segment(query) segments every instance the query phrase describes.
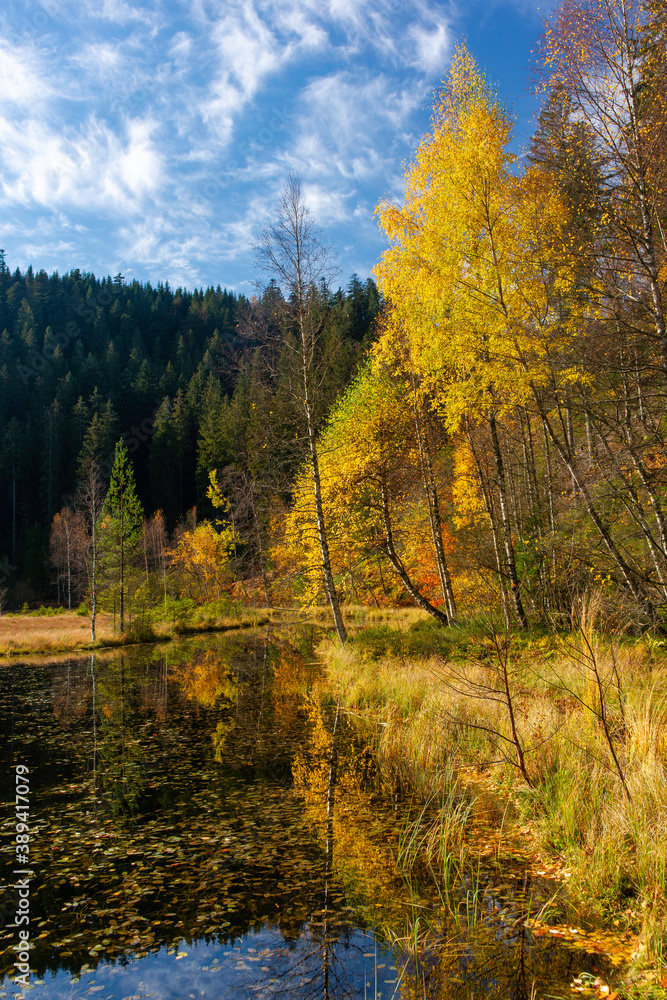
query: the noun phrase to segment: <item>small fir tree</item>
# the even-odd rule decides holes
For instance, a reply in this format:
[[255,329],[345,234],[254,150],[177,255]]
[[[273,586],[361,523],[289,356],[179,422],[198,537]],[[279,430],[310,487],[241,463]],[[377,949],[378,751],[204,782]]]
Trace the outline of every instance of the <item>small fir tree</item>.
[[110,483],[102,513],[102,526],[107,562],[118,581],[120,631],[124,631],[125,599],[125,587],[128,563],[140,537],[143,520],[143,510],[136,493],[133,467],[128,455],[127,447],[120,440],[116,446]]

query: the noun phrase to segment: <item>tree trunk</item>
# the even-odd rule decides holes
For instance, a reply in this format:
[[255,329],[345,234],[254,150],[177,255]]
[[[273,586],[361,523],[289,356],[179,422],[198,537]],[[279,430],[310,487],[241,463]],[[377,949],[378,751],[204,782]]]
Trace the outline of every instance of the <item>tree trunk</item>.
[[383,482],[381,486],[382,510],[385,533],[385,549],[392,565],[404,586],[416,604],[444,625],[449,625],[448,616],[433,605],[419,592],[410,579],[401,560],[395,550],[391,525],[386,488]]
[[325,589],[331,607],[337,634],[342,646],[347,642],[347,633],[341,612],[330,560],[329,548],[327,540],[321,489],[321,484],[313,418],[310,401],[305,350],[304,351],[304,403],[306,414],[307,427],[316,514],[318,537],[322,561]]
[[533,388],[534,397],[545,428],[561,459],[567,468],[584,502],[585,507],[605,546],[619,569],[629,591],[637,600],[642,601],[642,596],[634,580],[632,571],[624,559],[615,543],[607,526],[603,522],[594,505],[586,484],[579,475],[576,465],[569,450],[556,435],[537,391]]
[[495,556],[504,622],[508,632],[511,627],[511,622],[504,580],[504,574],[497,528],[490,496],[487,489],[478,455],[475,451],[470,435],[468,435],[468,442],[474,459],[485,508],[490,525]]
[[91,639],[93,643],[96,641],[96,600],[97,595],[96,591],[97,553],[96,522],[95,516],[92,522],[92,568],[90,585],[91,587]]
[[263,231],[256,249],[261,266],[281,282],[289,290],[290,310],[290,328],[296,329],[301,357],[302,404],[304,408],[315,504],[318,536],[323,570],[325,591],[331,607],[337,634],[342,645],[347,641],[347,635],[334,582],[326,533],[316,441],[315,385],[317,372],[315,353],[318,326],[310,298],[319,281],[326,277],[329,269],[329,250],[321,241],[303,197],[300,178],[295,174],[291,174],[288,183],[282,190],[276,222]]
[[65,528],[66,532],[67,565],[67,583],[68,605],[68,610],[71,611],[71,555],[70,532],[70,525],[66,524]]
[[510,524],[508,511],[506,485],[504,467],[499,442],[495,415],[491,414],[488,419],[491,435],[492,447],[498,478],[498,492],[504,544],[512,601],[520,628],[528,628],[528,623],[521,597]]
[[443,596],[447,607],[450,621],[456,616],[456,606],[442,539],[442,524],[440,516],[438,497],[433,472],[428,431],[426,425],[422,430],[414,374],[413,372],[413,414],[420,459],[421,472],[428,503],[429,519],[436,560]]

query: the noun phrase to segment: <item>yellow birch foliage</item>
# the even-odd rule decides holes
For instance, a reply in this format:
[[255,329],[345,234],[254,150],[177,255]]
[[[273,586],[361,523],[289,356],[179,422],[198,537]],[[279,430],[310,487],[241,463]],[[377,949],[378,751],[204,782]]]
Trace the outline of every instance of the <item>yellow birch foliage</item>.
[[[436,571],[432,556],[428,520],[424,516],[425,504],[415,481],[418,458],[411,405],[412,388],[407,380],[390,378],[378,364],[366,366],[336,405],[318,444],[323,503],[332,563],[339,587],[363,602],[372,592],[377,600],[384,589],[379,581],[378,550],[384,538],[381,493],[384,487],[390,504],[392,521],[409,561],[420,565],[425,580],[436,579]],[[311,601],[321,600],[323,585],[309,470],[305,467],[295,483],[293,506],[287,516],[283,540],[273,553],[274,560],[284,565],[289,563],[301,573],[302,596]],[[392,573],[387,564],[385,568],[391,579]]]
[[203,521],[193,530],[184,532],[172,554],[171,562],[179,577],[181,594],[203,603],[222,597],[233,580],[229,565],[236,541],[233,530],[228,526],[217,533],[210,521]]
[[[490,94],[482,76],[466,48],[458,48],[448,82],[433,110],[432,131],[422,139],[414,160],[406,171],[404,204],[400,208],[384,203],[376,211],[391,243],[376,270],[377,281],[389,304],[388,320],[376,354],[389,360],[397,358],[396,341],[408,337],[409,363],[435,401],[450,431],[456,431],[464,421],[481,419],[492,411],[497,416],[528,399],[533,383],[540,384],[549,374],[549,352],[565,345],[570,331],[552,304],[568,290],[571,275],[565,260],[558,258],[559,234],[565,221],[565,209],[552,184],[536,170],[518,177],[516,158],[506,151],[512,128],[510,118]],[[570,309],[570,325],[576,317]]]
[[470,444],[465,438],[460,438],[454,452],[454,472],[453,499],[456,509],[454,517],[455,527],[472,526],[485,522],[487,516],[478,476]]
[[[209,471],[209,485],[206,492],[206,495],[216,509],[221,509],[225,512],[229,512],[230,508],[229,501],[222,492],[222,488],[218,480],[217,468]],[[227,527],[229,522],[221,520],[216,520],[217,526]]]

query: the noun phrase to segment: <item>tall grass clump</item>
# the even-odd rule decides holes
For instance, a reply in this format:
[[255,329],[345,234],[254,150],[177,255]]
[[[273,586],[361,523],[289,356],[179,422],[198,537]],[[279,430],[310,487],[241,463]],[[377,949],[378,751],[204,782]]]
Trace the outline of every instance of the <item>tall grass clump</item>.
[[438,892],[442,904],[458,924],[462,899],[474,873],[473,855],[466,834],[472,812],[472,800],[452,782],[450,774],[444,781],[440,792],[431,796],[414,818],[407,820],[401,832],[396,863],[407,874],[426,874]]
[[[452,848],[454,826],[471,851],[470,832],[476,830],[464,805],[481,788],[499,800],[498,817],[509,802],[543,855],[557,857],[569,877],[570,893],[581,914],[641,933],[640,959],[660,964],[667,939],[667,658],[657,643],[606,635],[596,595],[578,605],[570,631],[504,637],[485,627],[431,631],[447,633],[438,654],[429,641],[408,653],[404,636],[376,630],[370,638],[325,650],[330,679],[347,707],[374,719],[378,726],[377,746],[380,760],[401,787],[424,803],[439,802],[443,849],[438,860],[436,827],[425,816],[406,841],[442,873],[456,852]],[[518,829],[504,829],[508,838],[524,836]],[[461,791],[468,784],[468,799]]]

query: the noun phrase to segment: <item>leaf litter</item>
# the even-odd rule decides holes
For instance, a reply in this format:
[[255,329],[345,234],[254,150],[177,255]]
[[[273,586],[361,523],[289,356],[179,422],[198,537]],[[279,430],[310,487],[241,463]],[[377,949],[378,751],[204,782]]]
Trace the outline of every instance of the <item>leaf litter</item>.
[[[306,743],[310,722],[298,696],[271,692],[271,657],[236,644],[222,666],[235,681],[210,703],[191,698],[179,677],[188,669],[187,657],[173,665],[122,656],[96,675],[96,710],[93,716],[89,663],[20,669],[20,699],[14,685],[14,712],[29,749],[33,824],[31,906],[40,931],[31,961],[39,975],[67,970],[74,986],[98,969],[164,954],[185,965],[204,948],[219,947],[269,934],[274,946],[242,954],[236,949],[197,961],[200,972],[218,977],[232,958],[240,971],[265,973],[256,990],[281,982],[304,988],[321,948],[358,940],[356,964],[364,961],[364,943],[377,949],[377,935],[387,941],[401,936],[417,901],[437,929],[438,904],[408,887],[393,868],[379,878],[373,866],[387,863],[403,819],[373,780],[340,795],[337,810],[340,822],[369,840],[358,858],[326,855],[322,823],[292,784],[293,758]],[[612,966],[626,962],[633,942],[561,925],[547,926],[529,917],[525,922],[537,960],[544,951],[552,965],[554,943],[587,957],[607,955]],[[497,938],[515,947],[515,914],[522,906],[519,880],[488,878],[483,894],[487,924],[508,924]],[[447,948],[456,961],[491,947],[480,936]],[[364,756],[354,748],[356,733],[347,733],[349,760]],[[80,983],[91,995],[102,994],[105,986]],[[3,712],[7,712],[7,686],[0,687]]]

